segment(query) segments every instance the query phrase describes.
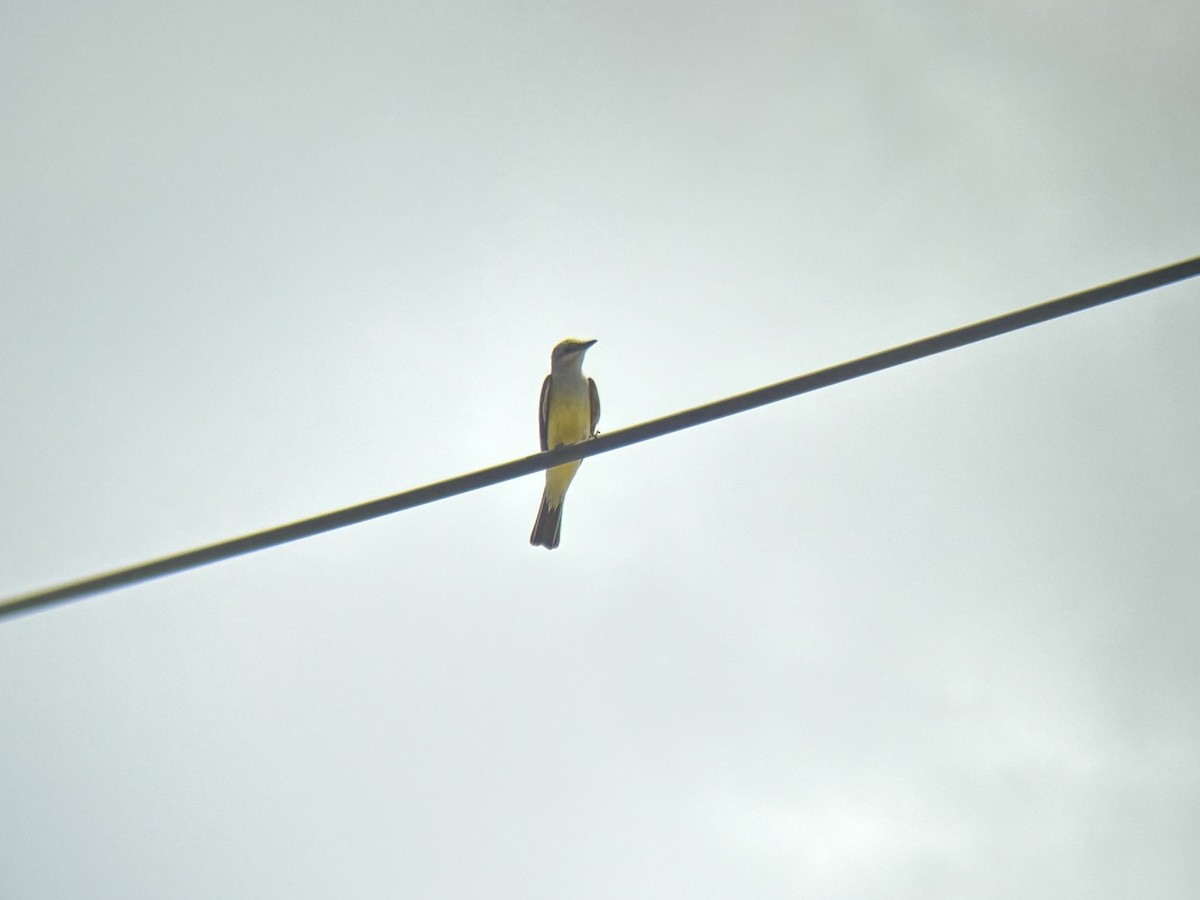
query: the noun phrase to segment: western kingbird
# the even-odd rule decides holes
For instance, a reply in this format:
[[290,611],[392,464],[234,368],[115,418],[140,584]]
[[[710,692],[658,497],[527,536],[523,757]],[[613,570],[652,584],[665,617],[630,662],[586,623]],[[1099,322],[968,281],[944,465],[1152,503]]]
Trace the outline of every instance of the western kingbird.
[[[599,399],[594,381],[582,374],[582,363],[585,351],[597,341],[568,339],[559,343],[552,352],[550,373],[544,380],[540,397],[539,424],[542,451],[593,437],[600,413]],[[547,469],[545,487],[539,511],[530,539],[532,545],[554,549],[560,544],[562,506],[566,491],[580,465],[580,461],[573,461]]]

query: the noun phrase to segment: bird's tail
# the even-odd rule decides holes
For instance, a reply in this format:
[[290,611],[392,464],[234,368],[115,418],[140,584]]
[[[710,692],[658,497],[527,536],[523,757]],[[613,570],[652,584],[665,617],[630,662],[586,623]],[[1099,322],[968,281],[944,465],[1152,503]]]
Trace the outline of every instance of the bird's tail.
[[548,549],[553,549],[558,547],[560,539],[562,514],[562,501],[552,507],[544,493],[530,539],[530,543],[535,546],[542,546]]

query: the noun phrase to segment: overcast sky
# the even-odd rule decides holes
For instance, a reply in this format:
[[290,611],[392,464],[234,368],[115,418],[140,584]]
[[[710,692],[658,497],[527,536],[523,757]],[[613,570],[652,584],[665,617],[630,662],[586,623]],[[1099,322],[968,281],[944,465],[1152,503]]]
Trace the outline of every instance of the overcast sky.
[[[542,485],[535,476],[204,569],[0,623],[0,896],[7,898],[980,898],[1194,898],[1200,890],[1200,283],[1189,282],[587,461],[567,498],[561,547],[552,554],[527,544]],[[1195,2],[615,2],[7,2],[0,19],[0,597],[386,495],[535,451],[537,395],[554,343],[567,336],[600,339],[587,356],[608,431],[1200,253],[1200,17]]]

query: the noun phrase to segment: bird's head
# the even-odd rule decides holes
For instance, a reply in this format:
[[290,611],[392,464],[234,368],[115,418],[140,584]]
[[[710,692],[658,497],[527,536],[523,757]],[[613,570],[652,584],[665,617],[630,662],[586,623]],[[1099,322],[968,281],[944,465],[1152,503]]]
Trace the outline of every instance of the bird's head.
[[584,354],[596,341],[595,339],[589,340],[567,339],[557,344],[552,352],[552,367],[559,367],[581,362]]

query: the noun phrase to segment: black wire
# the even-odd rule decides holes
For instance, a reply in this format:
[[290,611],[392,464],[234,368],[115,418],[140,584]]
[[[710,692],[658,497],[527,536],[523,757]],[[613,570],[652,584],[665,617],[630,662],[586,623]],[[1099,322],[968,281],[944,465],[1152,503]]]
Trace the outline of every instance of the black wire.
[[962,327],[772,385],[599,436],[586,442],[568,445],[358,505],[122,569],[16,597],[0,604],[0,619],[160,577],[344,527],[526,475],[565,462],[586,458],[735,414],[1017,330],[1200,275],[1200,256],[1141,274]]

